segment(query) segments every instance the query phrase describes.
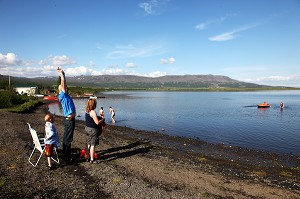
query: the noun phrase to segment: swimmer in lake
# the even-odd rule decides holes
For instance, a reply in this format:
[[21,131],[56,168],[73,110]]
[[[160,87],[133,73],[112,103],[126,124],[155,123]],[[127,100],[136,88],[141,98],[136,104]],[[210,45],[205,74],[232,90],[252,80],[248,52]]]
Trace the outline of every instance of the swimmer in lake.
[[280,109],[283,109],[284,107],[284,103],[282,101],[280,104]]

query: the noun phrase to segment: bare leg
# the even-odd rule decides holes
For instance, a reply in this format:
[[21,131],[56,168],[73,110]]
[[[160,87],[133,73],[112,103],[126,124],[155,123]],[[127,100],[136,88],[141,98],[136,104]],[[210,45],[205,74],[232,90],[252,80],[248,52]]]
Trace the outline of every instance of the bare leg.
[[90,150],[90,145],[87,145],[85,157],[85,158],[88,162]]
[[51,157],[47,157],[48,164],[48,168],[49,166],[51,169],[52,166],[51,161]]
[[94,145],[91,145],[90,148],[90,161],[93,162],[94,160],[94,155],[95,149]]
[[112,121],[112,123],[115,123],[114,117],[111,117]]

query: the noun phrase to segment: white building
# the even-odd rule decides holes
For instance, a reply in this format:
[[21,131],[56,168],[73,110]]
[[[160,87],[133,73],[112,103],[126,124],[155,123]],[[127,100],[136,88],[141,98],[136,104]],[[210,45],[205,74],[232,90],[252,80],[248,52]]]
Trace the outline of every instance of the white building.
[[29,87],[17,87],[15,88],[18,93],[21,94],[25,94],[25,93],[29,96],[34,96],[34,95],[36,91],[37,87],[31,87],[27,86]]

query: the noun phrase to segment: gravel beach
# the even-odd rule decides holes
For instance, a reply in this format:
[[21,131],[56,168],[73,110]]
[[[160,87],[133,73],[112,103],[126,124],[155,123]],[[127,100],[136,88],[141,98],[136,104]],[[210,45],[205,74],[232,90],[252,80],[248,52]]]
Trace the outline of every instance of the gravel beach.
[[[291,154],[283,155],[262,151],[218,144],[213,144],[198,140],[169,136],[154,132],[141,131],[115,125],[107,125],[101,138],[100,145],[95,148],[99,157],[96,163],[90,163],[79,157],[80,150],[85,148],[86,137],[84,127],[84,122],[77,120],[72,147],[73,161],[68,164],[61,159],[59,164],[52,171],[46,168],[46,158],[43,156],[36,168],[27,161],[33,148],[32,138],[28,129],[27,122],[39,132],[44,132],[44,116],[48,111],[46,102],[32,113],[22,114],[8,112],[0,110],[0,197],[5,198],[126,198],[244,198],[300,198],[300,158]],[[59,132],[61,143],[63,132],[63,118],[56,115],[55,124]]]

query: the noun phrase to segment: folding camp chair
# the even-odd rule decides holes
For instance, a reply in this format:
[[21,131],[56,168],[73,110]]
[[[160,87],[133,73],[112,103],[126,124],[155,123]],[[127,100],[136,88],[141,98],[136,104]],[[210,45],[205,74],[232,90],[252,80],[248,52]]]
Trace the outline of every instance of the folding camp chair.
[[[28,160],[34,167],[37,165],[40,159],[44,153],[45,149],[44,138],[39,138],[36,131],[33,129],[29,123],[27,123],[33,140],[34,146],[34,148]],[[34,164],[31,160],[31,159],[33,155],[36,150],[36,149],[40,152],[40,156],[39,156],[37,161]],[[57,163],[59,163],[59,160],[58,155],[56,149],[56,147],[54,147],[54,151],[56,155],[56,159],[52,157],[50,158]]]

